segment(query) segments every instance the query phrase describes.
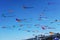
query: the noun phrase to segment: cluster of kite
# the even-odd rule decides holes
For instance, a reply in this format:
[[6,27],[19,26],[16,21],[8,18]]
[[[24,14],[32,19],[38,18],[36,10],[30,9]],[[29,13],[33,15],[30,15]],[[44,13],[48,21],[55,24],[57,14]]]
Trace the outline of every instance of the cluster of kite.
[[[54,27],[50,27],[45,25],[35,24],[34,23],[34,27],[41,28],[42,30],[51,29],[56,29]],[[48,19],[47,18],[44,14],[45,13],[41,13],[43,14],[40,14],[38,19],[39,21],[44,19]],[[15,20],[18,24],[18,22],[27,21],[29,19],[24,19],[16,18]],[[18,30],[22,30],[25,25],[24,24],[20,24]],[[23,31],[32,32],[30,31],[35,32],[39,32],[39,30],[25,30]],[[24,9],[29,9],[34,8],[34,7],[23,6]],[[13,16],[8,16],[4,14],[2,14],[2,17],[15,17]],[[54,20],[53,22],[50,23],[59,22],[60,22],[60,20],[56,20],[58,19]],[[4,26],[0,27],[4,29],[9,28],[5,26]],[[33,27],[30,26],[25,26],[30,29],[31,28]],[[48,5],[55,4],[50,2],[49,2]],[[15,28],[17,26],[13,25],[12,28]],[[46,9],[44,9],[43,12],[46,11]],[[13,10],[8,11],[11,12],[13,12]],[[49,33],[54,34],[52,32]],[[47,7],[46,6],[46,8],[47,8]],[[31,18],[31,20],[32,20],[32,19]]]
[[[40,27],[42,30],[51,29],[56,29],[53,27],[46,26],[44,25],[37,24],[33,25],[33,26],[39,29]],[[31,32],[31,31],[34,32],[39,32],[41,30],[28,30],[32,28],[33,28],[30,24],[30,26],[26,24],[27,26],[26,27],[29,29],[24,31]],[[23,30],[24,26],[25,28],[25,24],[21,24],[18,26],[18,30]],[[10,27],[3,26],[0,28],[4,29],[9,28],[13,28],[13,29],[17,27],[14,25],[13,25]]]

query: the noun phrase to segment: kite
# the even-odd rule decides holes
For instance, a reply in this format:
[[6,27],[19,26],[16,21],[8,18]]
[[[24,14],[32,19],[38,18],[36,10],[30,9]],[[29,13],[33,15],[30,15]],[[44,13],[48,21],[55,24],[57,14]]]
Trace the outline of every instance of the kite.
[[43,19],[41,17],[37,19],[39,20],[39,21]]
[[56,28],[48,27],[48,29],[54,29]]
[[29,9],[34,7],[31,7],[23,6],[24,9]]
[[43,27],[46,27],[48,29],[54,29],[56,28],[45,26]]
[[17,26],[14,25],[11,27],[15,28]]
[[43,15],[45,14],[40,14],[39,20],[46,19],[48,18]]
[[47,21],[47,17],[43,14],[45,13],[41,13],[38,19],[39,20],[41,20],[46,19]]
[[20,28],[17,30],[22,30]]
[[38,17],[41,18],[46,18],[47,20],[47,17]]
[[40,24],[36,24],[33,26],[40,26]]
[[55,19],[54,22],[60,22],[60,20]]
[[22,20],[26,20],[28,19],[24,19]]
[[50,22],[51,24],[57,22],[59,22],[60,20],[56,20],[58,19],[54,20],[53,22]]
[[51,24],[55,22],[50,22]]
[[22,27],[25,25],[21,24],[18,26]]
[[40,16],[44,16],[44,13],[41,13]]
[[48,2],[48,5],[54,4],[56,4],[52,2]]
[[52,34],[53,36],[54,32],[49,32],[51,36]]
[[46,28],[45,26],[41,26],[41,27],[44,31]]
[[55,22],[59,21],[57,20],[56,18]]
[[30,30],[26,30],[26,32],[30,32]]
[[43,30],[45,30],[45,27],[42,27]]
[[13,16],[5,16],[8,17],[15,17]]
[[15,17],[13,16],[7,16],[4,14],[2,14],[2,17]]
[[17,22],[21,22],[21,20],[17,18],[16,19]]
[[2,14],[2,17],[6,17],[5,14]]
[[30,32],[30,30],[27,30],[27,32]]
[[4,28],[4,29],[8,27],[3,26],[0,28]]
[[40,26],[40,24],[36,24],[33,26],[36,26],[38,29]]
[[43,26],[43,28],[50,29],[54,29],[56,28],[45,26]]

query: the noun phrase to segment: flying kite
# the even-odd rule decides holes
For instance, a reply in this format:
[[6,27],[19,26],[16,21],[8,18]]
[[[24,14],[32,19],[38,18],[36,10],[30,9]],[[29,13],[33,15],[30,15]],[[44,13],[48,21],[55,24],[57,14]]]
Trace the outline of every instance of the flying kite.
[[39,20],[41,20],[46,19],[47,21],[47,17],[42,13],[42,15],[41,13],[38,19]]
[[54,32],[49,32],[51,36],[52,34],[53,36]]
[[2,17],[6,17],[5,14],[2,14]]
[[8,16],[4,14],[2,14],[2,17],[15,17],[13,16]]
[[45,30],[45,27],[42,27],[43,30]]
[[20,28],[17,30],[22,30]]
[[45,26],[41,26],[41,27],[44,31],[46,28]]
[[8,27],[4,26],[0,27],[3,28],[4,28],[4,29]]
[[56,4],[54,2],[48,2],[48,5]]
[[36,24],[33,26],[40,26],[40,24]]
[[22,27],[25,25],[21,24],[18,26]]
[[15,28],[17,26],[14,25],[11,27]]
[[21,22],[21,19],[16,18],[16,20],[17,22]]
[[50,22],[51,24],[57,22],[59,22],[60,20],[55,19],[53,22]]
[[25,30],[26,32],[30,32],[30,30]]
[[54,29],[56,28],[48,27],[48,29]]
[[34,7],[23,6],[24,9],[29,9]]
[[55,22],[50,22],[51,24]]
[[55,21],[56,22],[58,22],[57,18]]

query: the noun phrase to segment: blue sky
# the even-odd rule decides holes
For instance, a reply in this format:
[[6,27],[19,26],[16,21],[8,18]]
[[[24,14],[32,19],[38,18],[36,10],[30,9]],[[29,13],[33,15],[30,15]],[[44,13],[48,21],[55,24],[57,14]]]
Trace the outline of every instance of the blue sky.
[[[60,22],[56,22],[53,21],[57,19],[59,21],[60,21],[60,0],[0,0],[0,36],[0,40],[20,40],[27,39],[33,37],[34,37],[33,34],[36,35],[43,34],[51,32],[50,31],[58,33],[56,32],[59,32],[60,33],[59,29],[60,31],[60,27],[58,26],[60,26]],[[47,26],[48,25],[50,27],[56,28],[54,29],[50,29],[42,30],[41,25],[45,26],[43,25]],[[38,20],[40,16],[43,12],[43,17],[47,17],[47,20],[46,18],[42,18],[42,20]],[[16,22],[16,18],[23,20],[20,22]],[[37,26],[40,28],[36,28],[34,25],[36,24],[40,24],[40,26]],[[27,7],[34,7],[32,8],[25,8],[24,10],[23,5],[25,5]],[[2,14],[6,15],[7,17],[3,17]],[[40,32],[31,32],[34,31],[37,30]],[[23,25],[24,26],[20,27],[21,23]],[[4,26],[8,28],[1,28],[2,27]],[[25,31],[27,30],[30,30],[30,32]],[[12,10],[12,12],[9,12],[9,10]],[[54,22],[54,23],[51,24],[50,22]],[[12,27],[14,24],[15,28]],[[20,28],[22,30],[17,30]],[[12,17],[8,17],[9,16],[14,16]],[[31,28],[28,28],[29,25]],[[50,3],[50,5],[47,4]],[[46,11],[43,11],[44,10]],[[27,20],[24,20],[25,19]]]

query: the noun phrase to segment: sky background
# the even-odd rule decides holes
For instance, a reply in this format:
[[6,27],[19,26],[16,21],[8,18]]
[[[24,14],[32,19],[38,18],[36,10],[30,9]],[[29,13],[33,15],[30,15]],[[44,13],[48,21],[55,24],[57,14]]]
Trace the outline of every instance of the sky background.
[[[36,35],[38,35],[48,33],[48,35],[50,31],[53,32],[57,33],[58,31],[60,34],[60,0],[0,0],[0,40],[21,40],[30,38],[35,36]],[[41,25],[44,26],[44,25],[47,26],[48,25],[50,27],[56,28],[54,29],[47,29],[43,30],[41,27]],[[41,14],[43,14],[43,16],[41,17],[46,17],[48,18],[43,18],[41,19],[43,20],[38,20]],[[21,20],[20,22],[17,22],[16,18],[18,19],[22,19]],[[39,24],[39,26],[34,26],[35,24]],[[6,17],[3,17],[2,15],[3,13]],[[39,31],[37,32],[32,32],[36,30],[37,30]],[[56,20],[57,18],[58,22],[53,21]],[[2,28],[3,26],[6,27],[8,28]],[[22,27],[20,26],[22,23],[23,26]],[[51,25],[51,22],[55,22],[53,23]],[[34,8],[29,8],[29,7],[33,7]],[[9,16],[14,16],[12,17],[8,17]],[[24,6],[26,7],[28,8],[24,8]],[[30,32],[27,31],[30,30]],[[48,4],[49,3],[51,4]],[[45,10],[45,11],[44,12],[44,10]],[[27,20],[24,20],[25,19]],[[14,26],[16,27],[13,27]],[[29,29],[29,27],[30,27],[30,28]],[[40,28],[37,28],[38,27]],[[18,30],[19,29],[21,30]],[[34,36],[33,35],[34,33]]]

